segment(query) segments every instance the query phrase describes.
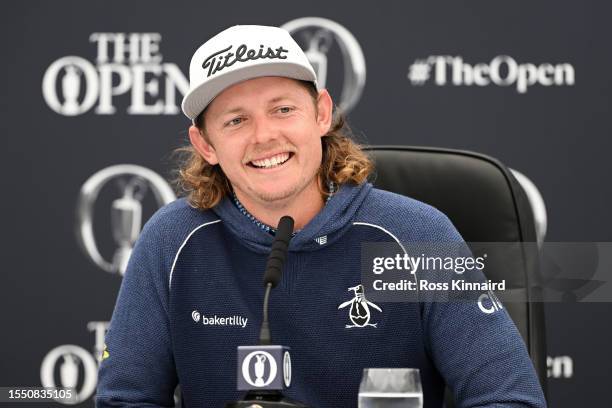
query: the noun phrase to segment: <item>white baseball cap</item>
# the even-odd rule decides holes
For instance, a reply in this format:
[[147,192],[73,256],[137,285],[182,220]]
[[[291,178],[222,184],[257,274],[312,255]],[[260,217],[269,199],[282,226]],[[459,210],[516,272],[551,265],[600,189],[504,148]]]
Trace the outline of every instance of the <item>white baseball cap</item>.
[[182,102],[182,112],[193,121],[217,95],[230,86],[248,79],[266,76],[280,76],[313,82],[318,90],[316,74],[303,51],[287,31],[277,27],[250,25],[241,25],[228,28],[210,39],[197,49],[191,60],[189,69],[190,83],[189,89]]

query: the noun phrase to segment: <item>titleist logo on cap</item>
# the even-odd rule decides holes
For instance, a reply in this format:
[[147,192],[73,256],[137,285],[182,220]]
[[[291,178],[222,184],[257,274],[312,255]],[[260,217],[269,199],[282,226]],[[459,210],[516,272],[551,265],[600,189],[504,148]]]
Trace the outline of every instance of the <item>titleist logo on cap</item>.
[[[250,60],[265,59],[285,59],[288,57],[282,54],[289,51],[281,46],[275,49],[271,47],[264,48],[264,45],[260,45],[259,50],[249,49],[244,43],[236,49],[235,53],[229,51],[233,48],[232,44],[228,47],[212,54],[205,59],[202,65],[204,69],[208,68],[207,78],[208,77],[222,70],[227,67],[231,66],[237,62],[245,62]],[[219,55],[225,53],[225,55]]]

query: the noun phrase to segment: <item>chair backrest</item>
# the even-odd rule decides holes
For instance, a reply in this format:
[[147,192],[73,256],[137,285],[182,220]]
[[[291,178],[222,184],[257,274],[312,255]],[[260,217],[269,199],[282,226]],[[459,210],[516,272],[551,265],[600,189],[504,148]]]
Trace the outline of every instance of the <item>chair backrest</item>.
[[[371,181],[376,187],[408,196],[434,206],[448,216],[467,242],[536,242],[536,232],[533,215],[528,198],[511,171],[497,160],[487,156],[471,152],[448,149],[419,147],[374,146],[366,149],[375,162],[376,170]],[[496,281],[506,280],[506,292],[512,291],[512,297],[515,301],[503,303],[524,339],[543,388],[546,393],[546,345],[543,303],[527,301],[534,298],[532,292],[536,286],[538,270],[537,251],[524,251],[518,244],[512,262],[501,262],[495,265],[487,264],[486,272],[487,278]]]

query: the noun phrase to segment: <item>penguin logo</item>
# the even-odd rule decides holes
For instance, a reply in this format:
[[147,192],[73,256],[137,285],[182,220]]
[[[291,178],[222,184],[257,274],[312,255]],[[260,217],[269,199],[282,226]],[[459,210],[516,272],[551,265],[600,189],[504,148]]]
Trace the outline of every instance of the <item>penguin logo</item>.
[[350,305],[349,317],[353,325],[346,325],[345,328],[364,327],[368,326],[377,327],[377,323],[369,323],[371,317],[369,307],[371,307],[381,312],[382,312],[380,307],[366,299],[364,293],[364,286],[360,284],[356,286],[348,288],[348,291],[354,291],[354,298],[339,305],[338,309],[344,308]]

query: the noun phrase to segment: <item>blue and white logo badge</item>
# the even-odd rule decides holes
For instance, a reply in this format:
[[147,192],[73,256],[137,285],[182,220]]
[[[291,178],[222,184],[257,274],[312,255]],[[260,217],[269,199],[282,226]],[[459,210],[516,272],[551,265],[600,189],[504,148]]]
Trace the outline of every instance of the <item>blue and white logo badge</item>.
[[[242,375],[245,381],[251,386],[259,388],[269,385],[275,380],[278,370],[277,363],[273,356],[269,353],[265,351],[254,351],[247,355],[242,364]],[[255,378],[250,374],[253,372]]]
[[356,286],[348,288],[348,291],[354,291],[354,298],[339,305],[338,309],[344,308],[350,305],[349,317],[353,325],[346,325],[346,328],[361,327],[371,326],[372,327],[377,327],[377,323],[369,323],[371,318],[370,307],[382,312],[381,308],[375,304],[367,300],[364,293],[364,286],[360,284]]

